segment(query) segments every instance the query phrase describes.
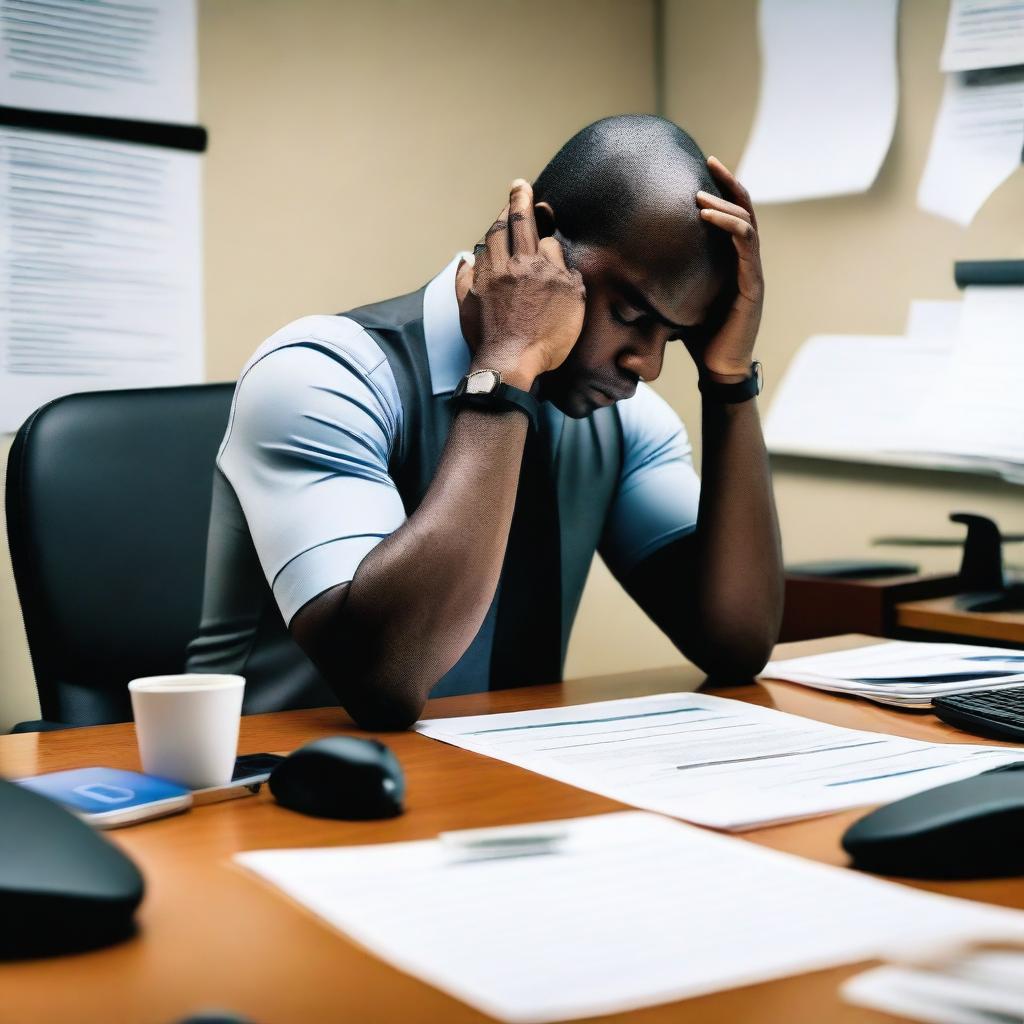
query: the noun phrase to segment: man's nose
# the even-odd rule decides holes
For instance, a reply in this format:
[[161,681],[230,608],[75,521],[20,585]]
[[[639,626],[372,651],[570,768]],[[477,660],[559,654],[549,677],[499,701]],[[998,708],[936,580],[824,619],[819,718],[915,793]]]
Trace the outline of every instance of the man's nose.
[[643,344],[634,344],[622,354],[618,362],[620,367],[646,381],[653,381],[660,375],[663,365],[666,339],[652,334]]

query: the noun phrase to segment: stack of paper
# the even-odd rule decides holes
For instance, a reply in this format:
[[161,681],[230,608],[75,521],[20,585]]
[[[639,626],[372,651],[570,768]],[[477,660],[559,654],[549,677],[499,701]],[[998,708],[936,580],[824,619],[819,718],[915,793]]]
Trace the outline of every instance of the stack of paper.
[[1014,950],[968,951],[941,964],[926,966],[884,966],[856,976],[843,986],[842,994],[850,1003],[934,1024],[992,1024],[1024,1021],[1024,948]]
[[765,439],[771,453],[887,464],[911,465],[996,474],[1011,482],[1024,483],[1024,393],[1019,384],[1024,374],[1024,346],[1021,341],[1024,318],[1024,286],[968,286],[962,302],[913,302],[904,336],[821,335],[810,338],[796,354],[774,396],[765,425]]
[[759,847],[648,814],[626,812],[542,824],[544,832],[559,828],[566,836],[555,852],[532,856],[463,860],[437,840],[342,848],[255,851],[236,855],[236,860],[390,963],[503,1021],[544,1022],[607,1014],[877,957],[942,936],[955,943],[979,936],[1024,936],[1024,914],[924,892]]
[[935,386],[917,407],[912,445],[918,450],[976,464],[979,469],[996,471],[1011,482],[1024,483],[1024,370],[1024,286],[971,286],[965,289],[956,344]]
[[913,707],[930,707],[933,697],[998,688],[1024,687],[1024,652],[962,644],[944,644],[893,641],[853,649],[769,663],[762,675],[826,690],[864,697],[881,703]]

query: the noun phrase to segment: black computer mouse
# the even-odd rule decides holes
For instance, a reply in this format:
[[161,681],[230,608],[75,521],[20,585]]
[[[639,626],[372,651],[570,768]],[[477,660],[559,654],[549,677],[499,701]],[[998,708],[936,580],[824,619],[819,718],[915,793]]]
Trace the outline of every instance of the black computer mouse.
[[293,752],[273,770],[268,781],[269,788],[279,803],[288,808],[312,816],[350,820],[360,820],[392,817],[402,813],[405,782],[400,764],[389,748],[379,741],[345,736],[332,736],[311,742]]
[[857,868],[878,873],[917,878],[964,879],[1024,875],[1024,763],[1018,763],[926,791],[889,804],[860,819],[845,832],[842,842]]
[[134,914],[143,897],[144,879],[135,865],[121,850],[65,808],[44,796],[21,786],[0,779],[0,922],[0,960],[53,955],[94,949],[129,938],[135,931]]

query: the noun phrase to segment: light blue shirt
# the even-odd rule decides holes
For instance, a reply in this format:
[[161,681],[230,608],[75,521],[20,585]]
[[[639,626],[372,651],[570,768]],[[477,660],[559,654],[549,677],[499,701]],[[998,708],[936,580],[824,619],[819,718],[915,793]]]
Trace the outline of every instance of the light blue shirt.
[[[352,580],[364,556],[405,521],[405,509],[387,466],[402,423],[402,404],[390,365],[372,337],[355,321],[336,315],[310,315],[290,323],[265,341],[242,370],[217,462],[240,500],[261,565],[287,624],[302,606],[332,586]],[[634,397],[618,403],[624,456],[617,493],[606,523],[599,553],[619,577],[665,544],[695,529],[700,488],[687,435],[678,415],[648,386],[641,383]],[[468,369],[471,354],[462,334],[454,281],[460,257],[472,261],[470,253],[460,253],[425,287],[423,328],[434,395],[451,393]],[[542,404],[556,441],[564,416],[550,403]]]

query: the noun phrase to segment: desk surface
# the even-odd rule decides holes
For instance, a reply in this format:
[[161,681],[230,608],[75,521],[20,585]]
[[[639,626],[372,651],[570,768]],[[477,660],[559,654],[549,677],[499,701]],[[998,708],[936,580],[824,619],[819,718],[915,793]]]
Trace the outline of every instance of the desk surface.
[[[344,823],[307,818],[279,808],[267,794],[193,809],[186,814],[108,833],[139,864],[148,881],[138,937],[109,949],[64,958],[0,965],[0,1021],[167,1024],[205,1008],[229,1009],[264,1024],[312,1024],[316,1022],[437,1021],[453,1024],[487,1019],[463,1004],[376,959],[231,863],[231,854],[246,849],[381,842],[428,838],[444,830],[586,815],[622,809],[618,803],[469,752],[408,733],[384,735],[404,765],[408,783],[407,814],[390,822]],[[686,1022],[886,1022],[895,1018],[845,1005],[836,994],[840,981],[863,967],[857,964],[686,1001]],[[703,676],[690,665],[572,681],[561,684],[432,700],[428,717],[509,711],[698,688]],[[715,691],[722,695],[841,725],[924,739],[971,742],[973,738],[926,715],[901,712],[784,683],[766,682]],[[139,768],[131,724],[60,732],[0,737],[0,774],[11,777],[98,763],[130,769]],[[352,729],[341,709],[320,709],[243,718],[239,752],[288,751],[314,738]],[[745,840],[831,864],[846,864],[838,839],[860,810],[744,833]],[[922,888],[1024,909],[1024,879],[983,882],[918,883]],[[775,656],[790,657],[869,642],[865,637],[845,637],[781,645]],[[672,1004],[600,1020],[680,1021],[682,1004]]]

